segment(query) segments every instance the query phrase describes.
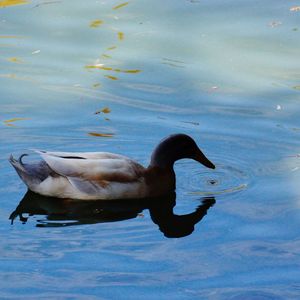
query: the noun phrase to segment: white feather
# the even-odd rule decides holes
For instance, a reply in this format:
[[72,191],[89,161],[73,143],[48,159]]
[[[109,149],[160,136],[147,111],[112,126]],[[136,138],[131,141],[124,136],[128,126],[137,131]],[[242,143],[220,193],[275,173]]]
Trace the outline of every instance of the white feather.
[[123,175],[132,177],[136,176],[136,174],[133,167],[137,165],[135,162],[126,158],[102,159],[77,159],[63,158],[46,154],[47,153],[41,153],[42,157],[50,167],[52,169],[57,173],[63,176],[78,177],[89,179],[98,176],[98,177],[110,175],[118,173]]
[[[41,194],[55,197],[81,199],[107,199],[130,198],[138,198],[145,197],[147,193],[147,187],[144,178],[140,176],[137,171],[141,171],[146,170],[142,166],[127,157],[116,154],[104,152],[89,152],[85,153],[79,152],[75,153],[65,152],[50,152],[35,150],[34,151],[39,154],[52,170],[60,176],[56,177],[50,176],[38,185],[33,188],[34,191]],[[124,182],[119,182],[118,178],[125,178]],[[116,176],[116,180],[112,179]]]

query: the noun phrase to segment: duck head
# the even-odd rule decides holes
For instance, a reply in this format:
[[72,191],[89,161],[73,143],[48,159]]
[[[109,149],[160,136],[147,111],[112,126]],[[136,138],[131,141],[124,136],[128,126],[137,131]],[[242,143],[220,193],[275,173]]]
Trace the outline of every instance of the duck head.
[[194,159],[208,168],[215,169],[215,165],[210,161],[206,157],[199,148],[194,140],[189,136],[185,134],[174,134],[162,140],[154,150],[152,154],[151,159],[150,166],[153,166],[165,168],[173,167],[174,162],[181,159],[186,158]]

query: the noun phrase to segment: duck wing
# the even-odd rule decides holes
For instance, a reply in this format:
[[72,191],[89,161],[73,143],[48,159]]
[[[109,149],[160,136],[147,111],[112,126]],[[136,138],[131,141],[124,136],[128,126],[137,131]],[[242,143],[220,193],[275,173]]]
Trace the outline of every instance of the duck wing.
[[75,159],[104,159],[108,158],[113,159],[130,159],[125,156],[113,153],[105,152],[55,152],[40,150],[33,149],[33,151],[41,155],[45,154],[45,155],[63,158],[68,159],[74,158]]
[[68,179],[71,184],[79,190],[85,193],[92,194],[98,194],[113,183],[130,183],[139,181],[143,176],[145,170],[143,166],[132,160],[124,156],[110,153],[78,153],[37,151],[43,159],[54,172]]

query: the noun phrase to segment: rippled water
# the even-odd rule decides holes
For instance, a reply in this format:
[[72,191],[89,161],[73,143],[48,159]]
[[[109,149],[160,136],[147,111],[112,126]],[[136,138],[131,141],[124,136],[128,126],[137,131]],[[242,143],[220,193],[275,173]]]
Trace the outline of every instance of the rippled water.
[[[295,1],[170,1],[148,1],[0,1],[0,48],[1,54],[0,147],[1,197],[0,220],[1,241],[0,246],[0,299],[256,299],[298,299],[300,295],[299,225],[300,215],[299,104],[300,98],[299,27],[300,9]],[[175,132],[183,132],[193,136],[203,151],[217,166],[216,170],[209,170],[190,160],[183,160],[176,163],[177,184],[176,197],[155,202],[109,203],[84,203],[59,201],[28,194],[7,160],[11,152],[18,154],[33,148],[69,151],[109,151],[127,155],[147,166],[152,149],[162,137]]]

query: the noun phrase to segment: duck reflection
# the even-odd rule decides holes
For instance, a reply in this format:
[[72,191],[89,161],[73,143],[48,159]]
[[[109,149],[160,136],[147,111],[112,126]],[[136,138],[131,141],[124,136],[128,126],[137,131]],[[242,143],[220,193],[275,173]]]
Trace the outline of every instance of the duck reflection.
[[209,208],[214,205],[215,201],[214,197],[206,197],[201,199],[201,203],[194,212],[183,215],[175,215],[173,211],[176,204],[176,194],[174,193],[164,197],[148,199],[130,200],[102,200],[82,201],[71,199],[62,199],[42,196],[32,192],[28,191],[10,216],[12,224],[18,216],[21,222],[26,223],[30,216],[39,215],[46,215],[46,219],[38,221],[37,227],[57,227],[99,223],[120,221],[135,218],[145,209],[149,210],[152,221],[157,224],[160,230],[166,237],[173,238],[183,237],[191,234],[194,230],[194,226],[206,215]]

